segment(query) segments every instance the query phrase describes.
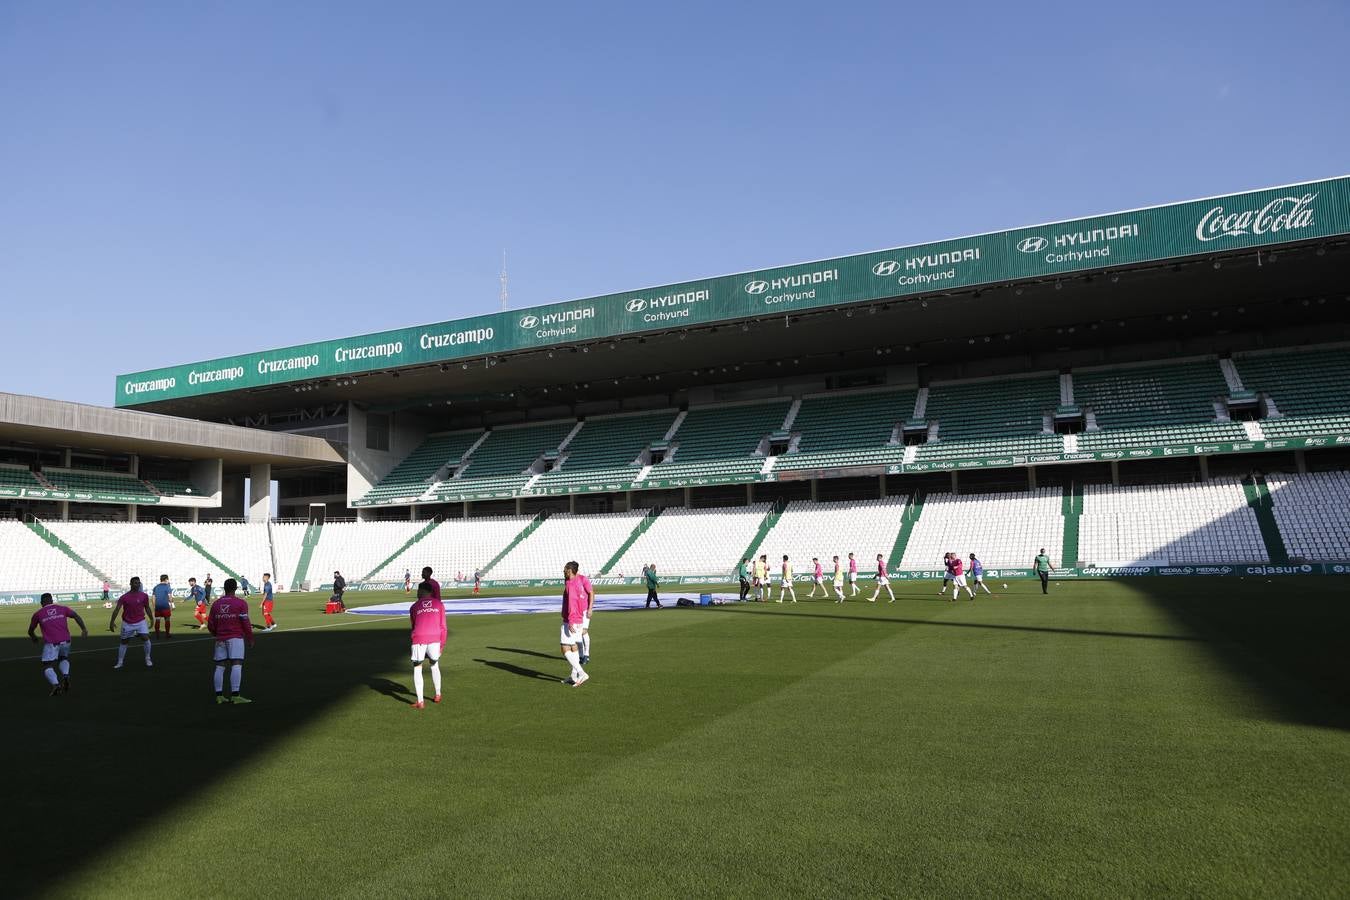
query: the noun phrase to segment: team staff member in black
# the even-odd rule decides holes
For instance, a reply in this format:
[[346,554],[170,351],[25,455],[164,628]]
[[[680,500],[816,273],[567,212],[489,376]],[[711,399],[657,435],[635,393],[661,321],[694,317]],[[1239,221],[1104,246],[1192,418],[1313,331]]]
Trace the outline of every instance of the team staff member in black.
[[343,598],[346,586],[346,581],[339,571],[334,571],[333,593],[333,597],[345,610],[345,602]]
[[749,563],[749,558],[743,558],[737,568],[737,574],[739,579],[740,597],[740,602],[746,602],[748,594],[751,588],[748,565]]

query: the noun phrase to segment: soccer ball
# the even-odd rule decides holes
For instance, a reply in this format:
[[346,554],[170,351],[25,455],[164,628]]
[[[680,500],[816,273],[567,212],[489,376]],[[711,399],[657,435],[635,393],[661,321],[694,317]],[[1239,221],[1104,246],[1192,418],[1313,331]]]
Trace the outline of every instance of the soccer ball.
[[1002,584],[1002,590],[1007,590],[1008,587],[1006,583]]

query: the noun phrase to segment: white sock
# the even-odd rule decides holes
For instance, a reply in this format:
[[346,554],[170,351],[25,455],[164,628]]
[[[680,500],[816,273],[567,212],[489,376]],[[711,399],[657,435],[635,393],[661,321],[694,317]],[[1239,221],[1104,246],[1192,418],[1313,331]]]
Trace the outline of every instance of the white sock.
[[413,680],[417,702],[421,703],[424,699],[424,681],[423,668],[421,663],[416,663],[413,669]]
[[58,664],[60,674],[64,677],[68,676],[70,671],[70,664],[68,659],[61,659]]
[[152,645],[149,640],[143,641],[144,657],[147,663],[151,662]]
[[575,649],[564,653],[565,658],[571,667],[571,675],[574,681],[580,678],[584,673],[579,660],[579,655]]
[[219,694],[223,692],[224,680],[224,665],[216,664],[213,677],[215,693]]
[[242,665],[236,664],[231,667],[230,680],[232,694],[238,694],[240,690],[242,679]]
[[119,645],[117,651],[117,662],[120,666],[124,661],[126,653],[127,645],[124,643]]
[[953,584],[952,589],[952,597],[954,601],[957,598],[959,591],[958,585]]
[[58,683],[58,679],[56,671],[50,667],[44,667],[44,675],[51,686],[56,686]]
[[886,589],[888,594],[891,600],[895,599],[892,589],[887,584]]
[[580,646],[580,656],[585,657],[589,657],[590,653],[590,642],[589,633],[587,632],[582,635]]
[[432,662],[431,670],[434,694],[438,696],[442,693],[442,682],[441,671],[439,665],[439,660]]

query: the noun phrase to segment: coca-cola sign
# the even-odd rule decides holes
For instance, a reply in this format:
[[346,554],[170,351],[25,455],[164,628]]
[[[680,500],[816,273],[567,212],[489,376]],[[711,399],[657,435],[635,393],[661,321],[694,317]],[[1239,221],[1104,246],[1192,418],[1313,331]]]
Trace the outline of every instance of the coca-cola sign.
[[1300,196],[1284,196],[1273,199],[1260,208],[1229,212],[1222,206],[1214,206],[1198,222],[1195,233],[1198,240],[1206,242],[1220,238],[1244,235],[1261,235],[1304,228],[1312,225],[1314,213],[1312,202],[1317,197],[1318,193],[1306,193]]

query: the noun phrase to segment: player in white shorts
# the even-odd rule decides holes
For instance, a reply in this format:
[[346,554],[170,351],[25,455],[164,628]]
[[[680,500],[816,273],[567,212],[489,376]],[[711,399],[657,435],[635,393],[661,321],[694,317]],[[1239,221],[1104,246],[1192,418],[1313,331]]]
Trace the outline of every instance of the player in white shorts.
[[882,554],[877,554],[877,561],[876,588],[873,595],[868,602],[875,602],[883,587],[890,597],[890,602],[894,602],[895,597],[889,583],[885,559]]
[[844,598],[843,588],[844,580],[843,569],[839,558],[836,554],[833,558],[833,586],[836,597],[836,603],[844,603]]
[[780,580],[780,594],[778,602],[783,602],[784,597],[791,593],[792,602],[798,602],[795,593],[795,589],[793,585],[793,570],[788,556],[784,554],[783,559]]

